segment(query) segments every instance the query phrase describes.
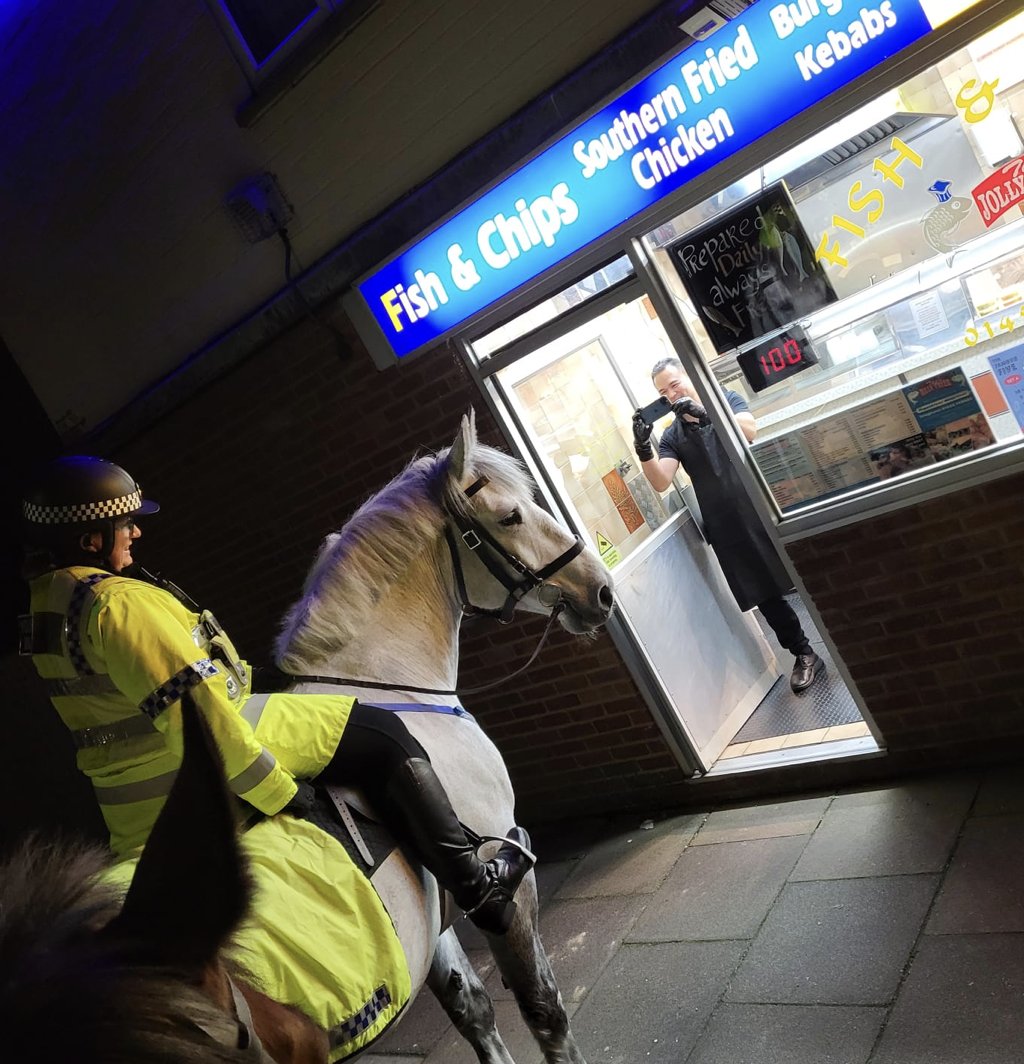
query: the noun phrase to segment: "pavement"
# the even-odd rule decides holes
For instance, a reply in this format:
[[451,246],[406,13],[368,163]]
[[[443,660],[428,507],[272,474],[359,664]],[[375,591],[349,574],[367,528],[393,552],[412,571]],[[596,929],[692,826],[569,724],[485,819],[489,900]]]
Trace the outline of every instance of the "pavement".
[[[1024,1047],[1024,770],[1007,766],[779,800],[730,805],[647,821],[641,816],[548,826],[536,831],[542,934],[579,1045],[591,1064],[1021,1064]],[[360,1058],[361,1064],[474,1064],[475,1057],[425,988],[396,1027]],[[460,920],[459,935],[494,999],[498,1027],[517,1064],[541,1064],[542,1058],[474,927]]]

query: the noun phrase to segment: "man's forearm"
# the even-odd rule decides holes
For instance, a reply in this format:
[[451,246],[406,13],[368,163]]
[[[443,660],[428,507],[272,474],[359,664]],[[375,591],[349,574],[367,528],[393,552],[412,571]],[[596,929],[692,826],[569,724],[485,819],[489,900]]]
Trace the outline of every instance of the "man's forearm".
[[641,468],[646,478],[656,491],[661,492],[667,489],[672,481],[672,476],[665,473],[661,466],[661,459],[656,456],[641,462]]

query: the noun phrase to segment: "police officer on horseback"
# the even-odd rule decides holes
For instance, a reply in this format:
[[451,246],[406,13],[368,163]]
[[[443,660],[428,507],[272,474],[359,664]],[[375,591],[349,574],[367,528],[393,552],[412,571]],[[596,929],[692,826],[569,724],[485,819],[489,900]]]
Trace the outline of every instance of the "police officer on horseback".
[[143,845],[169,792],[182,756],[180,697],[190,689],[216,740],[232,792],[261,814],[307,811],[313,801],[309,780],[363,787],[392,829],[478,926],[494,934],[506,933],[515,912],[515,890],[534,862],[525,830],[514,826],[495,857],[483,863],[455,814],[425,751],[394,713],[344,695],[252,694],[252,673],[212,614],[201,610],[181,590],[134,565],[133,548],[142,533],[138,520],[160,510],[123,468],[100,458],[72,455],[47,464],[22,503],[31,587],[31,613],[23,625],[22,648],[46,683],[52,703],[74,738],[79,769],[90,778],[116,854],[128,855]]

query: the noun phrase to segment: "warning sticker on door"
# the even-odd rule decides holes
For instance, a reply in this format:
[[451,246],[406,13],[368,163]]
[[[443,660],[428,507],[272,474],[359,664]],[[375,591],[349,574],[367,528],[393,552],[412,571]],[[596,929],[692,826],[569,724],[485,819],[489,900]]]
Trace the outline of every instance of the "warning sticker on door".
[[598,530],[596,534],[598,550],[601,559],[609,569],[615,566],[621,559],[621,555],[613,543]]

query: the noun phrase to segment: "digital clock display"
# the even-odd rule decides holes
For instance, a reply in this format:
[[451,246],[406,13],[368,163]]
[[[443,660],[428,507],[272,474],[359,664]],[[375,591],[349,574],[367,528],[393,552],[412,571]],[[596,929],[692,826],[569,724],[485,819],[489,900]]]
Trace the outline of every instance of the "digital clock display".
[[737,362],[747,382],[755,393],[760,392],[817,364],[818,359],[811,344],[801,328],[791,328],[751,348],[737,356]]

